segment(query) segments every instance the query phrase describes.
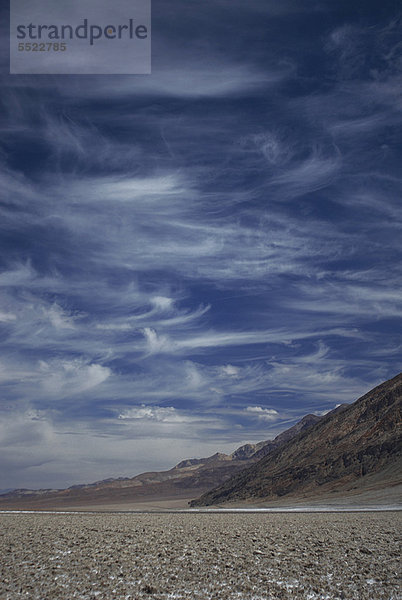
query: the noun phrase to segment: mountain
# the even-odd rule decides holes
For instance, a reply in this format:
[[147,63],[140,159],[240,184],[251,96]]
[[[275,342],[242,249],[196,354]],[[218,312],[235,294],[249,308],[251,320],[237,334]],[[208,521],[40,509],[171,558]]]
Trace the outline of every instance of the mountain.
[[257,502],[262,500],[316,498],[323,496],[353,494],[379,490],[391,490],[402,483],[401,454],[402,442],[401,425],[402,373],[380,385],[350,405],[342,405],[308,428],[301,431],[289,439],[283,433],[285,441],[259,461],[248,469],[236,474],[222,485],[191,502],[191,507],[242,501]]
[[312,414],[308,414],[292,427],[282,432],[271,442],[265,442],[263,446],[259,449],[257,449],[253,457],[255,459],[261,459],[273,450],[282,445],[294,437],[302,431],[304,431],[321,420],[322,417]]
[[320,420],[317,415],[307,415],[296,425],[278,435],[275,439],[241,446],[231,454],[216,453],[210,457],[198,459],[193,458],[184,460],[168,471],[143,473],[132,478],[109,479],[89,484],[76,485],[64,490],[30,490],[22,489],[0,496],[0,509],[15,508],[29,508],[34,509],[80,507],[113,504],[125,505],[143,502],[194,498],[223,483],[236,473],[250,466],[277,448],[283,443]]

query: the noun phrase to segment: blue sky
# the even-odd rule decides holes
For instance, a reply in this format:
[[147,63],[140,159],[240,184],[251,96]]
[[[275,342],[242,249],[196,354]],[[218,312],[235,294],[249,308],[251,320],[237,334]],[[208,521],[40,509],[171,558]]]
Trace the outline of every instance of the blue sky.
[[2,66],[0,248],[0,487],[59,487],[114,476],[131,476],[145,470],[168,468],[183,458],[233,451],[239,444],[271,438],[309,412],[321,413],[354,399],[401,370],[401,131],[401,26],[394,2],[216,0],[153,2],[153,74],[149,76],[9,76],[6,56]]

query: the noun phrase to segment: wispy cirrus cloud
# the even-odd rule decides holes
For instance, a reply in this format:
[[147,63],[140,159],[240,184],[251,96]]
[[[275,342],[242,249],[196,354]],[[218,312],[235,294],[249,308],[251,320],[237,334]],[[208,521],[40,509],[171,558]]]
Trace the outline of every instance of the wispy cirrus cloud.
[[[208,1],[188,11],[188,3],[179,1],[175,10],[160,3],[155,14],[154,74],[150,77],[68,78],[5,77],[2,98],[1,202],[0,207],[0,371],[4,479],[14,470],[17,485],[71,480],[73,472],[82,481],[170,466],[187,456],[234,450],[237,444],[271,438],[307,412],[324,412],[339,402],[350,401],[400,369],[400,242],[397,233],[401,217],[398,129],[401,125],[398,22],[390,15],[371,14],[368,25],[354,16],[354,9],[323,2],[245,2]],[[323,13],[329,24],[322,30]],[[239,30],[239,13],[245,26]]]

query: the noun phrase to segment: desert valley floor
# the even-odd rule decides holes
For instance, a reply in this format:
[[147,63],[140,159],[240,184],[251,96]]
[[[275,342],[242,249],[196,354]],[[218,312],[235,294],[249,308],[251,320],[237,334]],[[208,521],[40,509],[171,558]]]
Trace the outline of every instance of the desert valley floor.
[[401,512],[319,513],[126,513],[124,514],[102,513],[4,513],[0,514],[0,599],[54,600],[58,599],[103,600],[175,599],[198,600],[262,600],[285,599],[322,600],[396,600],[402,598],[399,575]]

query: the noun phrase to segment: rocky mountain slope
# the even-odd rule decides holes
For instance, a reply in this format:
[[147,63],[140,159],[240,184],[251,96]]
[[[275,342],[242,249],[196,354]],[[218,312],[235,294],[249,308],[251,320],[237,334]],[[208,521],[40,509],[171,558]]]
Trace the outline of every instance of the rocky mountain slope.
[[64,490],[17,490],[0,496],[0,510],[10,508],[19,509],[84,507],[88,505],[100,505],[117,503],[121,505],[138,502],[157,500],[185,498],[194,498],[223,483],[236,473],[250,466],[277,448],[286,441],[320,420],[317,415],[307,415],[296,425],[278,435],[275,439],[242,446],[229,455],[218,453],[206,458],[184,460],[168,471],[143,473],[132,478],[109,479],[89,484],[76,485]]
[[193,501],[192,506],[219,504],[227,502],[270,500],[281,498],[315,498],[327,494],[343,494],[358,490],[391,488],[402,483],[402,447],[401,420],[402,374],[399,375],[377,387],[352,404],[342,406],[328,414],[311,427],[302,431],[283,443],[249,468],[235,475],[222,485]]

